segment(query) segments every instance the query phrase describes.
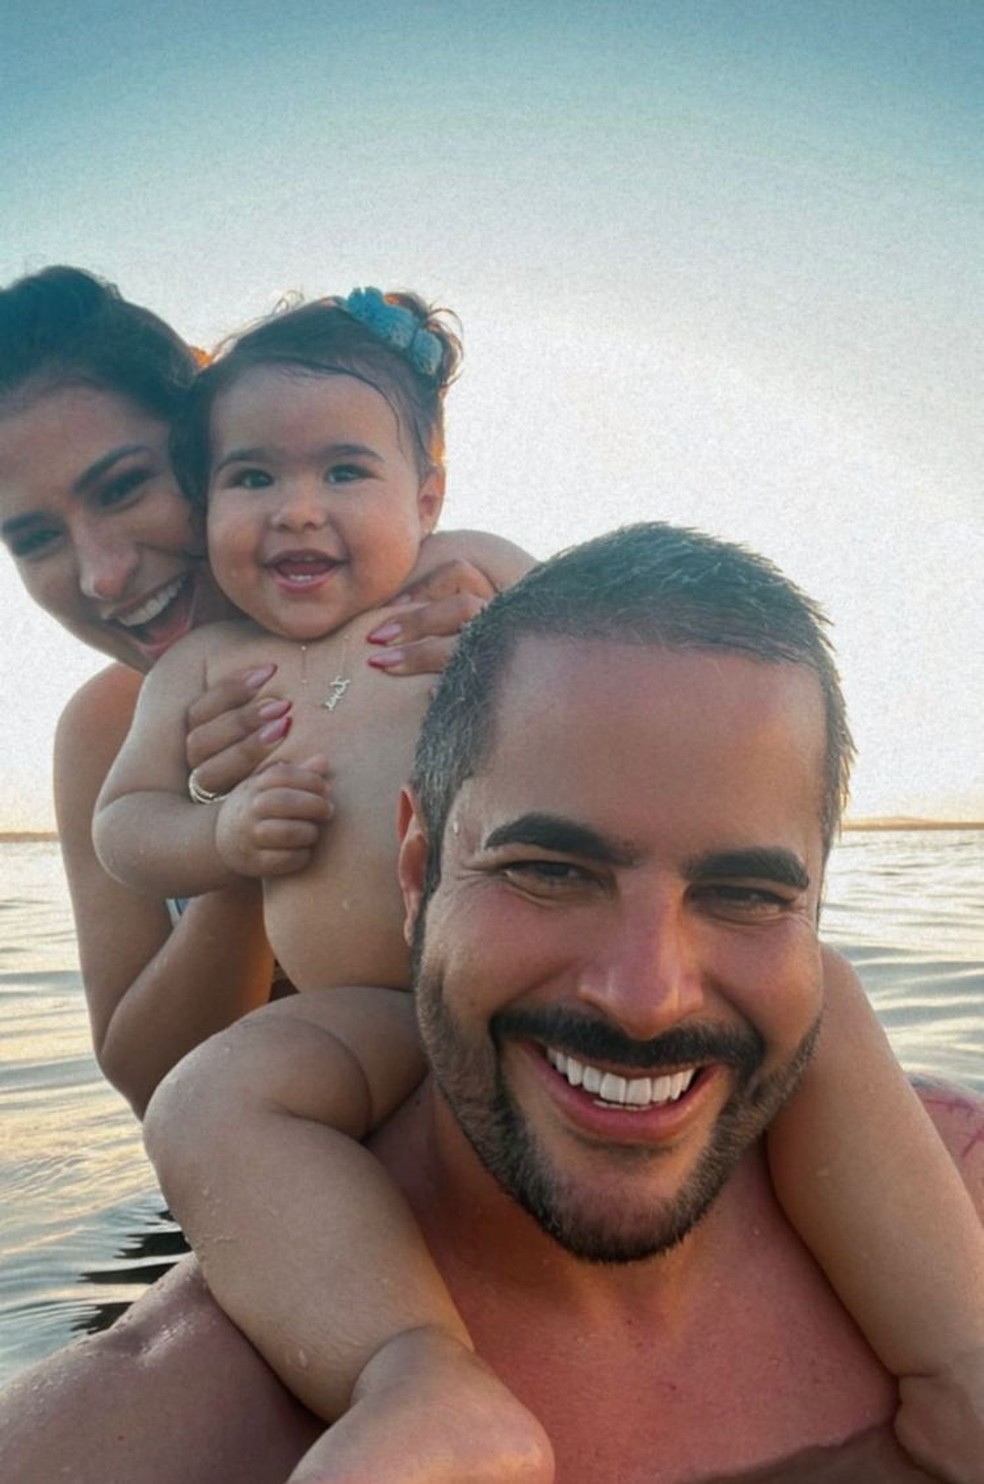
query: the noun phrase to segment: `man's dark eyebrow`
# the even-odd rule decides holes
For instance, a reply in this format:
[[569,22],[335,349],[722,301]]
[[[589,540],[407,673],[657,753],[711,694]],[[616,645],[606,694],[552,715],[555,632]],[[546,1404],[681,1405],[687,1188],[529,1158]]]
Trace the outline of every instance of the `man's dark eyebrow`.
[[[254,446],[230,450],[212,469],[213,476],[230,464],[245,462],[265,462],[281,454],[282,450],[267,446]],[[316,451],[318,460],[325,460],[337,458],[354,458],[369,459],[376,463],[384,462],[379,453],[367,446],[355,443],[331,443]]]
[[686,875],[692,882],[712,878],[753,879],[767,881],[792,887],[802,891],[810,886],[810,878],[804,864],[794,852],[785,848],[760,846],[709,853],[695,858],[687,864]]
[[484,839],[484,848],[491,849],[508,845],[525,845],[544,849],[561,854],[579,856],[603,863],[620,866],[631,866],[638,861],[640,855],[625,844],[602,835],[591,827],[567,818],[539,812],[530,812],[493,829]]
[[80,474],[73,483],[72,490],[74,494],[83,494],[96,483],[120,461],[136,454],[156,456],[157,450],[146,444],[129,444],[117,447],[98,459]]

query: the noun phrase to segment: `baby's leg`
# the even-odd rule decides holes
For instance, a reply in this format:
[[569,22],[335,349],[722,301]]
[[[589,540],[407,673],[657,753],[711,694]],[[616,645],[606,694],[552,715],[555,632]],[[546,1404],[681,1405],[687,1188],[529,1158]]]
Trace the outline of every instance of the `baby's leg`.
[[436,1484],[552,1484],[554,1473],[552,1450],[543,1428],[474,1353],[440,1330],[417,1329],[398,1336],[379,1350],[361,1373],[349,1411],[312,1446],[290,1476],[289,1484]]

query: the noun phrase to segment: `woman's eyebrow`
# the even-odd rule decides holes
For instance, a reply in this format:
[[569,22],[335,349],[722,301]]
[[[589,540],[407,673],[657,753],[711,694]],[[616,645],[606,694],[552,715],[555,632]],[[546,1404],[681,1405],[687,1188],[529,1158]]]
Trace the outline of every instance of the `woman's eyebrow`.
[[810,877],[802,860],[792,851],[783,847],[758,846],[749,848],[711,852],[693,859],[686,866],[686,876],[692,881],[726,878],[765,880],[803,890],[810,886]]
[[130,444],[117,447],[92,463],[73,481],[72,490],[74,494],[83,494],[96,483],[120,461],[136,454],[154,455],[157,451],[147,444]]
[[491,849],[507,845],[526,845],[619,866],[630,866],[639,862],[639,853],[623,842],[613,840],[590,827],[577,821],[543,812],[530,812],[495,828],[484,838],[484,848]]

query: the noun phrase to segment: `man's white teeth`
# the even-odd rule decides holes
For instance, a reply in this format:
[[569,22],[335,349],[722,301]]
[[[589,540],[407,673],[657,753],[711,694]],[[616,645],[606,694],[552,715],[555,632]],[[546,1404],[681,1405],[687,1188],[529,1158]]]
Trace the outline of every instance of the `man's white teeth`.
[[602,1102],[634,1109],[640,1109],[677,1100],[689,1087],[696,1073],[695,1067],[669,1075],[628,1079],[616,1074],[604,1072],[552,1048],[547,1048],[547,1059],[567,1080],[572,1087],[581,1087]]
[[137,608],[126,613],[116,615],[116,622],[126,627],[138,627],[150,622],[166,609],[182,588],[185,580],[183,575],[158,591]]

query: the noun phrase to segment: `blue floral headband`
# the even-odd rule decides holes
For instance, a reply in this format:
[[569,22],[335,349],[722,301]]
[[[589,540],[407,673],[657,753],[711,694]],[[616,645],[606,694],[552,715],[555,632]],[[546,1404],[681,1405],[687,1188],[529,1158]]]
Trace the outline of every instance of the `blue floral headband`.
[[405,354],[415,369],[427,377],[436,378],[442,365],[444,347],[439,337],[425,328],[413,311],[401,306],[389,303],[378,289],[370,287],[363,289],[356,289],[341,303],[345,310],[382,342]]

